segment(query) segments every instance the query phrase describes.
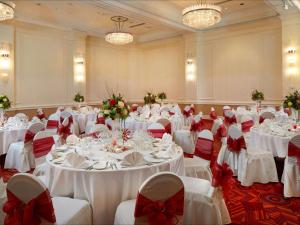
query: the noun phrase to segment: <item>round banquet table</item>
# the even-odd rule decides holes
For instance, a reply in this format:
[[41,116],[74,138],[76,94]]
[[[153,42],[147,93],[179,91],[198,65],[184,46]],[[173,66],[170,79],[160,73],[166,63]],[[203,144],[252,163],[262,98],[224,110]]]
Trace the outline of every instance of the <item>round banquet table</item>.
[[27,128],[16,128],[4,129],[0,128],[0,155],[5,154],[6,154],[11,143],[22,141],[24,140],[25,135]]
[[260,131],[258,129],[254,129],[252,128],[249,134],[249,143],[250,147],[252,147],[256,149],[266,150],[272,152],[274,157],[278,157],[283,158],[287,156],[288,150],[288,144],[291,138],[292,137],[285,137],[271,134]]
[[93,224],[102,225],[113,224],[116,210],[118,205],[123,201],[136,198],[139,189],[141,185],[147,178],[156,173],[163,171],[168,171],[173,172],[180,176],[184,175],[183,156],[182,150],[179,151],[170,159],[161,163],[145,166],[120,168],[117,170],[107,169],[109,170],[92,170],[76,169],[55,164],[51,162],[51,156],[49,152],[46,162],[47,166],[46,173],[46,183],[52,196],[67,196],[79,199],[83,199],[89,201],[93,211]]

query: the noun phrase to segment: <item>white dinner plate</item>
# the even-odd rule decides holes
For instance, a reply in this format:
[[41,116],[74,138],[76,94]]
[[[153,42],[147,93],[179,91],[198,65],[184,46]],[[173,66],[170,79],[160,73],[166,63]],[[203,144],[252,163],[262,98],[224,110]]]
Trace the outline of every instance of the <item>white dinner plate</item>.
[[145,161],[152,163],[160,163],[166,161],[165,159],[157,158],[153,158],[153,157],[149,155],[145,155],[147,156],[144,156]]
[[64,157],[60,157],[55,159],[54,160],[53,158],[52,163],[57,164],[62,164],[65,158]]
[[98,170],[103,170],[107,168],[107,162],[105,161],[101,162],[99,162],[93,165],[93,169]]

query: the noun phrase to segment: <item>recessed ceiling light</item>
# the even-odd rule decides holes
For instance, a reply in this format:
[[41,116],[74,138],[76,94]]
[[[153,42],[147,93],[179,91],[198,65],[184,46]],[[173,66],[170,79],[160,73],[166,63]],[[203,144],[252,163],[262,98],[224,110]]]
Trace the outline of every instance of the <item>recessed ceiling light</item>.
[[239,4],[242,6],[245,4],[243,2]]
[[41,3],[36,3],[37,6],[41,6]]

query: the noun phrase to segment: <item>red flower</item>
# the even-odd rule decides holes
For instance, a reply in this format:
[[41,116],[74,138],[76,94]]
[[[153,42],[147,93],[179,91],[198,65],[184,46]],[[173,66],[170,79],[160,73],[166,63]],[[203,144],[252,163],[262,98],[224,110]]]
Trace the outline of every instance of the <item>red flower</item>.
[[116,100],[112,99],[110,99],[109,102],[110,106],[113,106],[117,104]]

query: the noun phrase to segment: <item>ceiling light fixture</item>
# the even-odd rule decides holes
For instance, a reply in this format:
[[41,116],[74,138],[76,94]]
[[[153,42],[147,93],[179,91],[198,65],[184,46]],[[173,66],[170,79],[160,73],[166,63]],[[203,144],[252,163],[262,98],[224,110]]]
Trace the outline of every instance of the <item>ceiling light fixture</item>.
[[15,4],[13,2],[9,1],[0,1],[0,21],[8,20],[9,19],[13,19],[14,17],[14,12]]
[[213,4],[207,3],[207,1],[205,0],[197,0],[197,4],[190,6],[186,8],[182,11],[183,20],[183,24],[184,24],[193,28],[198,29],[203,29],[216,24],[220,22],[221,20],[221,7]]
[[126,21],[128,21],[128,18],[121,16],[114,16],[110,18],[112,19],[111,20],[115,22],[116,26],[116,31],[114,32],[107,33],[105,36],[105,40],[110,43],[112,44],[119,45],[124,45],[133,42],[133,36],[131,33],[125,32],[122,31],[123,26]]

